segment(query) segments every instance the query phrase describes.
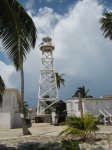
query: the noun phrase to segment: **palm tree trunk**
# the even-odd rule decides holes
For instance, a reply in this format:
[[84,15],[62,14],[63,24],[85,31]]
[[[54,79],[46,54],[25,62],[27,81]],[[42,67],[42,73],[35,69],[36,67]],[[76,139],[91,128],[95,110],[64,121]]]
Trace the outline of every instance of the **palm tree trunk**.
[[25,121],[24,114],[24,102],[23,104],[24,100],[24,76],[23,65],[22,63],[20,71],[21,73],[21,121],[22,123],[23,135],[31,135],[31,133],[28,129]]
[[82,99],[80,97],[79,101],[80,105],[80,107],[81,119],[83,116],[83,110]]
[[80,112],[81,114],[80,115],[82,119],[83,116],[83,109],[82,100],[82,96],[80,92],[78,93],[79,97],[79,101],[80,107]]

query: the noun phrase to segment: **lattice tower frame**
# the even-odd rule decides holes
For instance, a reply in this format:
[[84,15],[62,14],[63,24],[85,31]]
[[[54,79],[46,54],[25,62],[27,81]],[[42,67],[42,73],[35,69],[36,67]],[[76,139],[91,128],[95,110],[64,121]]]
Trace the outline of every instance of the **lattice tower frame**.
[[56,78],[54,63],[53,52],[55,48],[52,44],[52,39],[48,37],[45,37],[42,39],[42,43],[40,45],[40,49],[42,53],[41,62],[41,67],[40,74],[39,85],[38,98],[37,115],[40,115],[45,114],[45,110],[48,109],[52,110],[50,111],[55,111],[53,107],[52,108],[53,104],[54,104],[59,101],[58,94],[58,92]]

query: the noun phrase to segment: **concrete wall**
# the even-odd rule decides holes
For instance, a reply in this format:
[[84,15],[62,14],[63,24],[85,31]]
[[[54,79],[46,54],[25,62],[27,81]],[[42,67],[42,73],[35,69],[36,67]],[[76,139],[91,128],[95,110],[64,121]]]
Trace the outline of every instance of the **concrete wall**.
[[[112,100],[106,99],[84,99],[82,100],[83,112],[86,113],[88,112],[91,113],[97,116],[100,114],[99,109],[104,110],[104,109],[107,110],[112,116]],[[79,103],[79,100],[75,100],[71,99],[73,100],[68,100],[66,101],[67,107],[67,115],[70,116],[72,115],[79,116],[81,115],[79,108],[78,110],[79,105],[78,107]]]
[[89,112],[96,115],[96,116],[99,115],[99,109],[104,110],[104,109],[107,110],[111,115],[112,113],[112,100],[99,99],[97,100],[84,100],[84,107],[83,108],[85,113],[88,112]]
[[1,112],[3,113],[0,113],[0,128],[9,128],[7,129],[11,128],[10,114],[11,113],[6,112],[8,113]]
[[76,115],[76,116],[80,116],[80,110],[78,109],[79,101],[80,100],[69,100],[66,102],[67,108],[67,116]]
[[0,128],[10,128],[21,127],[21,119],[19,111],[18,99],[17,94],[17,90],[13,89],[9,89],[9,90],[7,89],[4,94],[3,96],[2,107],[0,107]]

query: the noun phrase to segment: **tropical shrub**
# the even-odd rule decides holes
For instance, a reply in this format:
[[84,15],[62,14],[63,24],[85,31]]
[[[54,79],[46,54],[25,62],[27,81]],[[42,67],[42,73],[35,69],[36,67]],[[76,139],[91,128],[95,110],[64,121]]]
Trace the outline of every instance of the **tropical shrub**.
[[65,133],[63,134],[67,135],[69,134],[73,135],[77,135],[76,136],[81,138],[81,139],[85,141],[86,140],[91,138],[92,137],[92,133],[100,129],[97,127],[97,120],[95,116],[91,114],[87,113],[88,114],[83,115],[83,117],[79,117],[73,116],[67,117],[66,122],[66,123],[68,126],[65,130],[60,133],[61,134]]
[[80,150],[79,143],[78,141],[74,140],[62,140],[61,143],[62,141],[62,145],[65,149],[66,150]]

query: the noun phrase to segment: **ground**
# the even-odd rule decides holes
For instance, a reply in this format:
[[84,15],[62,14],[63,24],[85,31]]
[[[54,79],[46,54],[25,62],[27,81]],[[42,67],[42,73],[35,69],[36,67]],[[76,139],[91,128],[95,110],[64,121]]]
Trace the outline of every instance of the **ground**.
[[[46,142],[53,143],[60,143],[60,137],[58,136],[60,132],[66,128],[66,126],[56,126],[48,124],[36,124],[34,123],[31,128],[29,128],[32,134],[31,136],[27,136],[23,137],[22,134],[22,129],[0,129],[0,145],[4,145],[8,147],[15,147],[19,144],[21,143],[21,144],[25,143],[27,144],[32,142],[35,143],[48,143]],[[82,149],[85,148],[87,150],[97,150],[98,147],[102,148],[102,150],[112,150],[112,126],[99,126],[100,130],[101,129],[97,134],[98,137],[103,137],[103,140],[97,142],[92,144],[86,143],[81,145]]]
[[[64,126],[57,126],[51,125],[48,123],[33,123],[31,128],[28,129],[31,131],[31,132],[33,136],[55,136],[60,135],[58,134],[67,127]],[[22,129],[18,128],[20,129],[0,129],[0,141],[1,139],[5,139],[9,138],[7,139],[14,138],[20,138],[18,137],[22,138]]]
[[[38,143],[42,143],[44,145],[47,143],[53,144],[57,143],[59,145],[58,143],[60,143],[60,138],[58,136],[60,132],[66,128],[65,126],[57,126],[51,125],[47,123],[42,124],[42,123],[37,124],[33,123],[31,128],[28,129],[31,131],[32,135],[30,136],[22,136],[22,129],[0,129],[0,146],[3,145],[7,146],[8,147],[17,147],[17,145],[22,144],[27,144],[32,142],[33,144]],[[0,149],[1,150],[1,146]]]

